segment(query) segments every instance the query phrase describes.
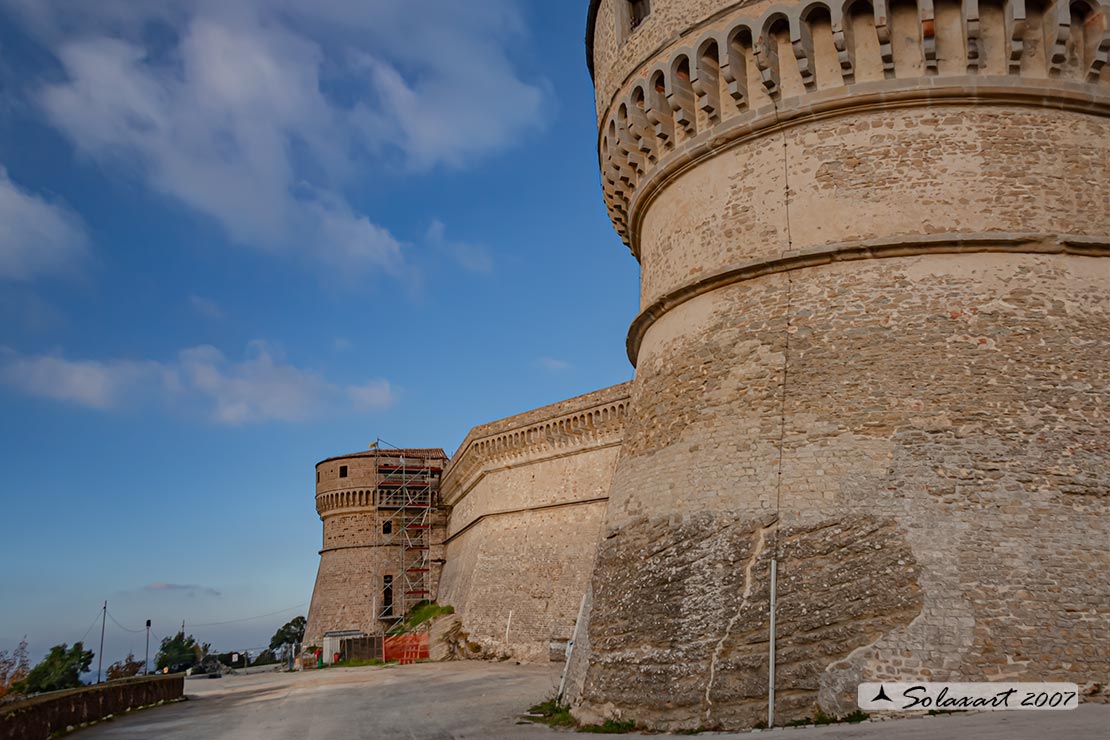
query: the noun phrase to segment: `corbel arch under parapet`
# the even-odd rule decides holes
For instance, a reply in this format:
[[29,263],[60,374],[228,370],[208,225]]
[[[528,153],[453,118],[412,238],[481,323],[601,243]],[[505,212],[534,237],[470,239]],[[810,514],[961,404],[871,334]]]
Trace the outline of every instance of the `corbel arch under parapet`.
[[723,118],[721,90],[722,46],[719,36],[714,32],[703,34],[695,46],[693,76],[691,81],[696,97],[697,108],[707,117],[710,125],[714,125]]
[[[856,83],[880,80],[886,77],[886,62],[884,58],[890,52],[889,29],[886,18],[885,4],[884,0],[845,0],[842,6],[843,29],[845,48],[853,75],[852,81]],[[893,59],[891,55],[889,71],[893,72]],[[886,49],[884,53],[884,36]]]
[[647,94],[647,107],[646,116],[653,127],[656,138],[660,143],[658,152],[660,156],[667,151],[673,149],[675,144],[675,132],[673,113],[667,100],[667,73],[664,67],[659,66],[652,69],[648,77]]
[[631,171],[635,174],[637,181],[644,171],[643,162],[639,152],[639,148],[632,135],[629,123],[629,116],[627,103],[622,103],[618,106],[616,118],[616,142],[617,150],[622,162],[626,162]]
[[1068,5],[1070,19],[1069,60],[1069,77],[1090,82],[1098,81],[1104,67],[1110,62],[1110,2],[1098,2],[1098,0],[1071,0]]
[[647,163],[652,164],[657,160],[656,145],[656,139],[654,129],[647,117],[647,95],[645,91],[645,83],[639,81],[630,89],[627,101],[629,116],[629,123],[632,135],[638,146],[638,150]]
[[839,5],[830,3],[825,0],[814,0],[800,7],[798,15],[799,23],[808,38],[808,44],[812,51],[812,60],[816,89],[826,89],[845,85],[841,63],[841,50],[837,45],[835,28],[840,25],[839,20],[834,23],[834,18],[840,19]]
[[691,81],[692,74],[691,49],[683,48],[674,53],[666,68],[666,97],[672,111],[675,126],[682,129],[689,138],[697,135],[697,119],[695,105],[695,97]]
[[752,83],[753,71],[758,77],[758,66],[755,59],[755,47],[758,34],[746,20],[732,26],[724,36],[723,54],[727,62],[722,68],[722,76],[726,83],[726,88],[739,110],[750,110],[758,107],[766,92],[761,95],[756,90],[762,90],[762,84],[753,90]]
[[[803,32],[797,9],[776,5],[767,10],[758,23],[760,30],[756,46],[757,51],[767,55],[767,64],[759,63],[765,85],[772,94],[784,97],[800,95],[813,88],[815,81],[812,62],[812,43],[807,50],[803,38],[809,38],[808,29]],[[773,82],[773,87],[767,83],[768,75]]]

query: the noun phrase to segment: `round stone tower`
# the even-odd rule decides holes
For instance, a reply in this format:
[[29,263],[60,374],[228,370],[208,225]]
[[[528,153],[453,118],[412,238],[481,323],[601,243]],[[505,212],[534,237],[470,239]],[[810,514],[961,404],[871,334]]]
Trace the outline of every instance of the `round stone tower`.
[[618,715],[658,729],[750,727],[768,718],[771,604],[775,600],[774,720],[854,711],[856,684],[870,680],[1073,681],[1096,692],[1110,674],[1110,560],[1110,423],[1110,35],[1106,0],[782,0],[594,0],[589,10],[588,59],[595,80],[603,195],[617,231],[642,267],[640,310],[627,339],[636,374],[630,412],[588,603],[569,677],[575,714],[586,720]]
[[[304,646],[324,647],[325,638],[336,635],[381,634],[418,602],[434,599],[443,560],[444,513],[438,508],[439,484],[447,459],[442,449],[382,449],[329,458],[316,465],[316,509],[324,525],[319,567],[307,621]],[[334,648],[329,645],[324,658],[329,661]]]

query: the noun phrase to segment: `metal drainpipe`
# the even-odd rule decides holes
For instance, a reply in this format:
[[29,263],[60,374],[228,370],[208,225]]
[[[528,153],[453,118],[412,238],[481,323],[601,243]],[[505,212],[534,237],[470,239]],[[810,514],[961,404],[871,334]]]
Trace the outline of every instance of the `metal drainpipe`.
[[776,603],[777,581],[777,560],[773,558],[770,565],[770,613],[769,636],[768,705],[768,717],[767,724],[768,728],[774,727],[776,651],[775,645],[776,635]]

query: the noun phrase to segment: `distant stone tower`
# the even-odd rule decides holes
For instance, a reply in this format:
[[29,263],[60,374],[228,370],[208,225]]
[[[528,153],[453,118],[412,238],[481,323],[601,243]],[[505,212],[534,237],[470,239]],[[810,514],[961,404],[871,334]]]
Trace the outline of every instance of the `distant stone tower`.
[[570,678],[573,711],[584,719],[618,715],[661,729],[751,726],[767,718],[770,571],[777,559],[776,720],[853,711],[860,680],[1062,680],[1105,686],[1110,673],[1110,560],[1110,423],[1110,38],[1106,0],[782,0],[594,0],[589,10],[588,57],[595,81],[603,194],[616,229],[642,266],[641,311],[628,333],[628,355],[637,368],[622,450]]
[[326,638],[346,634],[379,635],[418,602],[434,599],[442,567],[445,514],[439,505],[439,484],[447,459],[442,449],[381,449],[326,459],[316,465],[316,508],[323,522],[323,546],[304,637],[304,646],[328,647],[324,658],[330,662],[333,648],[324,645]]

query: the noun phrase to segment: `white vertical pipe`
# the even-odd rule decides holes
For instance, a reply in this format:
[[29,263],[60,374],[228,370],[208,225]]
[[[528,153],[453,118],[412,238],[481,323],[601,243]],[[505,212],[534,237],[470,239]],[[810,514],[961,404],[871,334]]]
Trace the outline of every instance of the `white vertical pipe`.
[[776,650],[775,644],[776,636],[776,603],[777,581],[777,560],[773,558],[770,565],[770,609],[769,642],[768,696],[768,717],[767,724],[769,728],[774,726],[775,686]]
[[578,612],[570,640],[567,646],[565,655],[566,659],[560,682],[557,701],[562,703],[565,691],[565,686],[570,665],[570,661],[577,639],[578,629],[582,619],[586,602],[586,594],[583,594],[580,604],[580,608]]

